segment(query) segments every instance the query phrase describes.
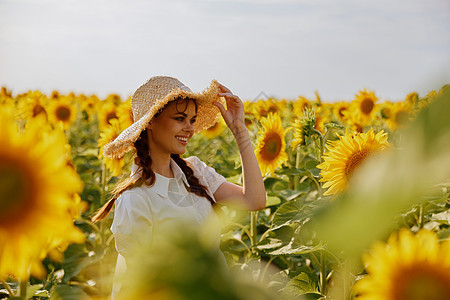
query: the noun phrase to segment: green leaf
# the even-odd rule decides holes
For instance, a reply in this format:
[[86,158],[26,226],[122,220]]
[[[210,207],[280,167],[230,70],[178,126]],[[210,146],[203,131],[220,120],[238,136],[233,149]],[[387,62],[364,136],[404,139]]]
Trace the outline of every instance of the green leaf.
[[269,254],[274,255],[300,255],[309,253],[314,252],[325,249],[323,245],[321,244],[313,246],[309,246],[303,245],[295,246],[295,244],[293,243],[289,243],[289,244],[281,248],[271,252],[269,252]]
[[[43,294],[39,296],[45,297],[48,297],[48,291],[44,290],[39,290],[45,285],[41,284],[36,284],[32,285],[28,284],[26,296],[26,299],[28,299],[32,297],[33,296],[38,296],[38,292],[40,294]],[[46,293],[47,295],[44,294]]]
[[304,201],[301,199],[294,199],[296,200],[289,201],[280,206],[277,210],[274,215],[273,222],[272,221],[273,226],[277,227],[292,223],[293,222],[301,222],[308,218],[309,216],[303,212],[304,205]]
[[266,177],[268,178],[264,179],[264,183],[266,190],[273,190],[271,191],[279,190],[283,190],[289,188],[289,183],[285,180],[280,178],[274,177]]
[[312,169],[316,168],[316,167],[319,163],[320,162],[314,159],[311,159],[305,162],[305,168],[308,169]]
[[282,296],[283,299],[292,299],[292,300],[296,299],[300,300],[301,299],[319,299],[324,296],[318,292],[317,287],[317,278],[312,278],[303,272],[291,279],[283,291]]
[[67,282],[73,277],[78,275],[81,271],[81,270],[92,262],[88,260],[88,252],[85,244],[71,244],[65,252],[64,254],[65,258],[62,264],[64,270],[64,274],[63,281]]
[[277,205],[281,203],[281,199],[279,197],[273,196],[268,196],[266,200],[266,207]]
[[257,248],[261,250],[273,250],[281,247],[288,244],[292,239],[294,233],[294,229],[290,225],[286,225],[275,229],[269,229],[268,232],[268,236],[257,245]]
[[87,294],[83,291],[81,287],[77,286],[72,286],[66,285],[62,284],[64,285],[58,285],[51,291],[50,295],[50,299],[55,300],[72,300],[89,299]]

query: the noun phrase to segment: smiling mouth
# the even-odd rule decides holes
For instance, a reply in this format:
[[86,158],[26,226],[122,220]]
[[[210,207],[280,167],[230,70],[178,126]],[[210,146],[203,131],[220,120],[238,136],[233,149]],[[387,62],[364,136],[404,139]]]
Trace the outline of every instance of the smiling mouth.
[[180,137],[176,136],[176,139],[182,142],[187,143],[188,142],[188,138],[186,137]]

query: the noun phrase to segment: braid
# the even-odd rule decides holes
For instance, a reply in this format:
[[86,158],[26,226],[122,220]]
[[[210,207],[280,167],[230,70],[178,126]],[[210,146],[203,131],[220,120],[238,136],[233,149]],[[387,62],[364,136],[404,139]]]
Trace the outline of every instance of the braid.
[[136,140],[135,145],[137,157],[137,163],[142,169],[142,176],[147,184],[151,186],[153,185],[156,179],[154,172],[151,168],[152,160],[149,152],[149,148],[147,140],[147,131],[146,129],[141,132],[140,137]]
[[182,158],[177,154],[171,154],[171,157],[177,164],[182,170],[186,177],[190,186],[190,192],[192,192],[198,196],[207,198],[213,206],[216,204],[214,199],[206,192],[206,187],[202,185],[199,181],[199,180],[194,174],[193,170],[188,166],[183,158]]
[[153,185],[155,181],[155,175],[150,166],[152,162],[149,153],[149,149],[147,141],[147,130],[143,130],[139,138],[134,144],[136,151],[137,156],[136,162],[142,169],[142,177],[137,178],[129,177],[124,180],[118,184],[114,190],[112,191],[113,197],[99,209],[91,219],[94,223],[102,220],[108,215],[112,208],[115,202],[121,194],[125,191],[130,189],[134,187],[141,186],[145,182],[149,184],[149,185]]

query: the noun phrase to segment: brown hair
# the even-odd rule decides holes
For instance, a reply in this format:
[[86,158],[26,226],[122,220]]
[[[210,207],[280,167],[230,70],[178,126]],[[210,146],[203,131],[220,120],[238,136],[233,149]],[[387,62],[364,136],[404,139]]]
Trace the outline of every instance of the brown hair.
[[[97,222],[105,218],[111,210],[115,202],[122,193],[132,188],[140,186],[145,183],[146,185],[151,186],[155,183],[156,176],[151,168],[152,160],[149,153],[149,148],[147,140],[147,131],[145,128],[141,133],[138,139],[134,143],[134,147],[136,151],[136,155],[135,162],[142,172],[142,176],[138,177],[129,177],[120,182],[112,191],[112,198],[99,209],[91,219],[93,222]],[[199,183],[199,179],[194,174],[193,170],[187,165],[186,161],[177,154],[171,154],[171,157],[181,169],[185,175],[190,186],[191,187],[187,187],[188,191],[193,193],[201,197],[205,197],[210,201],[212,205],[215,205],[215,201],[206,191],[206,187]],[[183,99],[175,99],[178,111],[178,106],[179,100],[185,100],[187,104],[191,100],[196,104],[194,99],[187,98]],[[159,111],[154,117],[157,117],[170,102]],[[188,105],[186,104],[185,110]]]

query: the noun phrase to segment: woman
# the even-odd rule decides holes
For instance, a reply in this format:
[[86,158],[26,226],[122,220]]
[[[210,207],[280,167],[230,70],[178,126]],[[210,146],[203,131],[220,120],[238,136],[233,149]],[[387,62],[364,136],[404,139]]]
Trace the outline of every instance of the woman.
[[[113,198],[101,208],[93,218],[93,221],[99,221],[107,215],[116,201],[115,215],[111,228],[114,235],[117,249],[119,253],[116,273],[121,272],[125,269],[125,259],[129,255],[136,236],[142,235],[142,231],[154,233],[165,224],[174,222],[180,218],[189,219],[200,224],[209,216],[215,203],[228,204],[233,203],[249,210],[258,210],[264,208],[266,203],[264,184],[259,167],[244,120],[244,105],[238,96],[232,94],[230,90],[216,81],[212,81],[210,87],[202,93],[194,93],[175,78],[160,76],[150,79],[136,90],[132,97],[131,103],[134,123],[126,129],[112,142],[105,146],[104,155],[108,157],[122,157],[128,150],[135,150],[136,154],[130,178],[119,184],[113,192]],[[225,178],[206,165],[195,156],[184,159],[179,156],[185,152],[189,140],[193,134],[213,126],[221,115],[235,137],[241,155],[243,178],[243,186],[227,182]]]

